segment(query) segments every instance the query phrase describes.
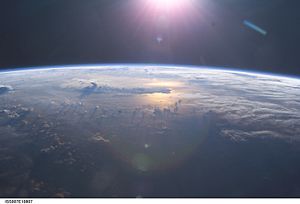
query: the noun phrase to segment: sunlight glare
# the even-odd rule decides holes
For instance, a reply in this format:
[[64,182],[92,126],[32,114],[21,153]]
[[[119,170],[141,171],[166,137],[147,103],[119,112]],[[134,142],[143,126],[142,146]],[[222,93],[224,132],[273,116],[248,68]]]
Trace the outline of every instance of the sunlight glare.
[[172,9],[180,7],[186,0],[151,0],[151,1],[154,5],[156,8],[161,9]]

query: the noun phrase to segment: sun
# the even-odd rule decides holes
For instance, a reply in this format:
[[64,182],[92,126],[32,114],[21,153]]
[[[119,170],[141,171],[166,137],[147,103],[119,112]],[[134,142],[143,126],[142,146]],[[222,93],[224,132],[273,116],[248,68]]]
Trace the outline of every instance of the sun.
[[185,1],[188,1],[186,0],[150,0],[153,5],[154,6],[159,9],[171,9],[180,7]]
[[152,0],[154,4],[155,4],[159,7],[168,7],[172,6],[172,5],[177,3],[179,1],[177,0]]

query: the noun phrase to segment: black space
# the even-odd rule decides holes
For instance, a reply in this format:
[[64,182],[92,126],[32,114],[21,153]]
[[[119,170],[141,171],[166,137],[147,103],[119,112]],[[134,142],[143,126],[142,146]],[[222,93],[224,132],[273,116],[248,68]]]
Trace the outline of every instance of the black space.
[[[147,7],[141,8],[141,2],[145,0],[9,0],[2,0],[0,7],[0,68],[75,64],[116,63],[151,63],[201,65],[251,69],[289,74],[300,75],[300,0],[194,0],[195,17],[192,12],[179,17],[178,13],[170,13],[167,28],[159,25],[159,14],[151,11]],[[265,36],[243,25],[244,20],[248,20],[263,28],[269,33]],[[162,36],[165,40],[159,44],[156,40],[157,35]]]

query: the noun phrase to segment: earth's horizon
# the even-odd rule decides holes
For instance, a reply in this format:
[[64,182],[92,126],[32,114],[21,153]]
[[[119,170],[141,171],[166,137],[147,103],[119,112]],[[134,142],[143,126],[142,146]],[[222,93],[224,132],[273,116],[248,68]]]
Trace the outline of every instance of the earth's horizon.
[[274,74],[234,70],[224,68],[168,65],[107,64],[101,65],[52,66],[0,71],[0,197],[300,197],[300,78]]
[[118,69],[116,68],[126,67],[137,68],[139,69],[145,67],[159,67],[171,69],[178,68],[190,69],[205,70],[211,70],[229,72],[244,73],[258,75],[262,75],[287,78],[298,79],[300,80],[300,76],[295,74],[289,73],[275,72],[264,70],[255,69],[240,67],[232,67],[220,66],[204,65],[182,64],[174,64],[142,63],[91,63],[89,64],[63,64],[47,65],[43,65],[23,66],[25,67],[20,66],[3,68],[0,71],[0,73],[14,72],[25,71],[50,70],[65,69],[92,69],[109,68],[107,67]]

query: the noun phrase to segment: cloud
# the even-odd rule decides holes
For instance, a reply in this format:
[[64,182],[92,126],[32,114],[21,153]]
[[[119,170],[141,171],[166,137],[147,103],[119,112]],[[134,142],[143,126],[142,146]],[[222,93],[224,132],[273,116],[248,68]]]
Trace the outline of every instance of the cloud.
[[252,138],[258,138],[262,139],[267,138],[281,138],[281,135],[277,132],[276,132],[269,130],[250,131],[237,129],[225,129],[221,131],[221,136],[225,137],[237,142],[244,142]]
[[105,138],[104,137],[101,133],[97,133],[90,139],[92,140],[101,142],[106,143],[110,143],[110,140]]
[[222,124],[221,135],[236,141],[242,141],[254,138],[280,138],[286,140],[295,140],[300,141],[300,85],[300,80],[291,78],[282,77],[267,75],[257,75],[249,77],[248,74],[239,74],[229,72],[216,74],[212,71],[203,74],[200,70],[198,75],[196,72],[194,77],[188,79],[190,91],[194,92],[194,100],[199,108],[205,111],[210,110],[217,113],[219,118],[219,122]]
[[91,82],[90,85],[85,87],[80,90],[81,92],[81,97],[85,97],[90,95],[93,94],[127,94],[131,95],[140,94],[144,94],[163,93],[167,94],[171,93],[171,89],[161,87],[153,88],[145,88],[141,87],[131,88],[123,88],[108,86],[106,85],[102,86],[98,86],[97,83],[93,82]]
[[11,86],[7,85],[0,85],[0,95],[5,94],[13,90],[13,88]]

